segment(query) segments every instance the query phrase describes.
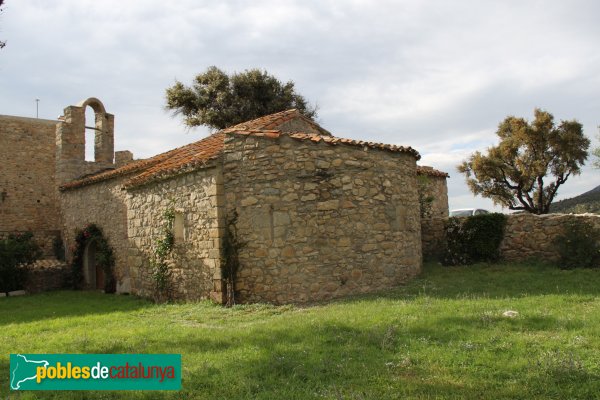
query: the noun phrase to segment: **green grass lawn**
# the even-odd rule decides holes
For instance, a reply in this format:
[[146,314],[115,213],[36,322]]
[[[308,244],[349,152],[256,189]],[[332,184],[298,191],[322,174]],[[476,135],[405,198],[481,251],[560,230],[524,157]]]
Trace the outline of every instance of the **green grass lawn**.
[[[0,399],[9,395],[9,353],[182,353],[183,389],[179,392],[11,392],[11,398],[109,399],[113,398],[186,399],[396,399],[463,398],[482,399],[501,398],[588,399],[600,397],[600,270],[565,271],[541,265],[481,265],[449,268],[428,264],[419,278],[402,287],[376,295],[364,296],[309,307],[252,305],[227,309],[204,302],[189,304],[156,305],[134,297],[84,292],[60,292],[0,299],[0,376],[4,376],[0,390]],[[515,318],[502,317],[505,310],[515,310],[520,314]]]

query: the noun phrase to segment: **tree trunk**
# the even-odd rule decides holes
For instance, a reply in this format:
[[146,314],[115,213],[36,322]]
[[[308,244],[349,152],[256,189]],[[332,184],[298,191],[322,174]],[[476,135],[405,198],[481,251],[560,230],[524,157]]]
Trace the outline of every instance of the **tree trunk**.
[[544,186],[543,177],[538,175],[537,180],[538,187],[537,206],[537,212],[535,212],[539,215],[544,213],[544,194],[543,190]]

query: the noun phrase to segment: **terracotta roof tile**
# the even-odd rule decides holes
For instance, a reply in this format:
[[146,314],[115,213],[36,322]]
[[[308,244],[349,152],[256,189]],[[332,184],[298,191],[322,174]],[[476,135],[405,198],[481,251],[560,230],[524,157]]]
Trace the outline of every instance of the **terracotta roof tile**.
[[274,138],[286,136],[298,140],[309,140],[316,143],[323,142],[330,145],[336,145],[341,144],[362,147],[385,150],[393,152],[406,153],[413,155],[418,161],[420,158],[419,152],[409,146],[399,146],[381,143],[371,142],[367,142],[331,136],[323,136],[315,134],[300,132],[296,132],[286,133],[278,131],[233,131],[229,134],[235,134],[261,136]]
[[201,140],[182,147],[162,161],[151,166],[127,182],[125,186],[130,187],[150,182],[165,177],[195,169],[204,166],[211,160],[218,158],[222,152],[224,143],[225,133],[218,132]]
[[71,189],[114,178],[131,174],[138,172],[139,174],[130,181],[136,180],[142,176],[146,178],[152,175],[159,173],[186,168],[187,164],[194,165],[202,161],[207,161],[216,154],[220,153],[222,147],[224,135],[217,133],[199,141],[162,153],[148,159],[138,160],[124,166],[108,171],[73,181],[65,184],[60,187],[61,190]]
[[310,140],[314,142],[323,142],[332,145],[342,144],[363,147],[385,150],[395,152],[408,153],[412,155],[418,160],[420,159],[420,155],[416,150],[409,146],[406,147],[374,142],[367,142],[331,136],[322,136],[313,134],[298,132],[299,133],[280,134],[282,135],[286,135],[294,139],[301,140]]
[[64,184],[60,186],[60,190],[75,188],[98,182],[134,173],[145,169],[159,162],[161,157],[167,155],[164,153],[148,159],[136,160],[124,166],[82,178]]
[[71,189],[118,177],[138,173],[125,183],[125,187],[131,187],[140,185],[181,173],[204,167],[208,163],[221,155],[223,150],[225,137],[230,134],[247,135],[275,139],[284,136],[301,141],[305,140],[317,143],[325,143],[332,146],[341,144],[410,154],[418,160],[421,156],[414,148],[378,143],[361,141],[313,133],[299,132],[284,132],[274,129],[269,129],[270,126],[277,126],[301,115],[297,110],[289,110],[283,112],[264,117],[223,130],[191,144],[171,150],[148,159],[140,160],[116,169],[80,179],[61,186],[61,190]]
[[434,169],[433,167],[425,166],[417,166],[417,174],[420,175],[425,175],[430,176],[447,178],[450,177],[448,173]]
[[223,130],[223,132],[230,132],[244,130],[248,131],[251,130],[277,130],[282,125],[289,121],[296,119],[300,119],[312,127],[317,131],[324,135],[330,136],[332,134],[326,130],[309,118],[304,115],[297,109],[291,109],[258,118],[253,120],[241,123],[230,127]]

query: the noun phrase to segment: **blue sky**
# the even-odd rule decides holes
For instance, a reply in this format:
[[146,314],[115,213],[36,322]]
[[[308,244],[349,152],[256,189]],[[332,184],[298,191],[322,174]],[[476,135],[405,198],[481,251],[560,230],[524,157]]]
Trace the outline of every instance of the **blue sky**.
[[[40,118],[55,119],[64,107],[91,96],[100,98],[116,120],[116,150],[130,149],[136,157],[147,157],[198,139],[210,133],[206,128],[187,129],[164,109],[164,90],[177,79],[188,84],[195,75],[213,64],[229,72],[261,67],[283,80],[294,80],[298,91],[320,108],[318,122],[338,136],[413,146],[423,155],[422,163],[450,172],[449,189],[450,207],[492,207],[490,200],[473,197],[454,167],[469,154],[495,144],[495,129],[508,114],[532,118],[535,106],[552,112],[556,119],[578,119],[596,146],[600,119],[600,23],[600,3],[593,1],[274,1],[176,1],[6,0],[5,10],[0,16],[0,39],[8,42],[0,54],[0,114],[35,116],[35,99],[40,98]],[[581,176],[569,180],[559,191],[559,198],[572,197],[600,184],[600,170],[586,166]]]

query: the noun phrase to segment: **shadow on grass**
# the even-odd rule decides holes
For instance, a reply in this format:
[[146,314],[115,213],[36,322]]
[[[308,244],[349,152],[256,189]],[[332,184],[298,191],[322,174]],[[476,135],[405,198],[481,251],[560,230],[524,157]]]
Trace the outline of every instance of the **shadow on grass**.
[[[182,390],[176,393],[162,392],[34,392],[11,393],[18,399],[98,399],[121,398],[166,399],[207,399],[218,398],[241,399],[372,399],[403,398],[413,395],[437,395],[446,398],[481,398],[484,393],[484,388],[470,388],[461,383],[439,382],[427,378],[428,372],[418,365],[399,368],[389,365],[394,355],[381,349],[379,339],[347,325],[322,325],[309,333],[283,329],[259,331],[241,341],[230,342],[228,346],[223,346],[220,338],[201,339],[197,338],[184,342],[178,341],[165,341],[164,346],[171,348],[173,353],[184,353]],[[244,357],[237,357],[233,354],[252,348],[252,354]],[[8,371],[8,363],[0,362],[0,371]],[[3,397],[8,394],[8,385],[3,385],[1,392]],[[217,361],[211,356],[222,355]],[[493,397],[501,397],[497,391]]]
[[454,317],[439,318],[435,320],[435,325],[426,325],[413,327],[408,330],[409,337],[422,339],[439,344],[459,343],[474,338],[478,341],[487,340],[481,333],[487,331],[496,333],[501,332],[507,335],[532,334],[544,332],[550,333],[559,332],[577,331],[586,325],[582,321],[564,320],[549,316],[520,316],[516,318],[491,317],[484,316]]
[[428,263],[423,266],[421,274],[412,280],[393,289],[364,295],[360,295],[334,300],[335,303],[353,303],[358,301],[379,299],[402,300],[409,300],[418,297],[428,297],[442,299],[518,298],[530,296],[549,295],[572,295],[595,296],[600,295],[600,269],[585,269],[563,270],[551,265],[543,264],[479,264],[468,266],[457,266],[447,267],[434,263]]
[[[66,399],[95,398],[202,399],[227,398],[286,399],[329,398],[365,399],[382,398],[593,398],[600,390],[598,376],[575,358],[571,359],[561,354],[540,355],[534,348],[527,354],[514,349],[514,359],[534,359],[529,367],[518,366],[512,361],[477,359],[477,352],[454,347],[455,355],[447,354],[448,343],[459,343],[473,339],[480,344],[476,332],[494,326],[496,331],[510,333],[579,329],[580,321],[564,321],[550,316],[536,315],[507,319],[482,314],[468,317],[452,316],[415,326],[390,328],[393,318],[380,325],[358,327],[348,323],[319,318],[312,321],[303,321],[301,316],[287,321],[248,327],[225,322],[219,331],[200,327],[211,334],[192,334],[190,328],[173,323],[171,336],[145,337],[150,352],[169,352],[183,354],[183,390],[177,393],[159,392],[53,392],[24,394],[17,398],[57,398]],[[387,292],[335,301],[341,303],[387,299],[404,301],[422,297],[447,299],[524,297],[530,295],[575,294],[596,297],[600,292],[600,271],[592,270],[563,271],[552,267],[533,265],[482,265],[449,268],[428,264],[420,277],[400,288]],[[0,299],[1,324],[53,318],[136,310],[154,306],[140,299],[83,292],[57,292],[15,299]],[[127,349],[117,341],[90,348],[99,352],[121,352]],[[420,343],[420,338],[432,338],[436,343]],[[8,364],[0,362],[0,371],[8,371]],[[177,335],[178,329],[186,329],[185,335]]]
[[[359,329],[346,323],[321,322],[314,325],[307,324],[273,327],[261,327],[245,331],[233,331],[211,336],[191,336],[186,340],[174,337],[161,340],[161,349],[182,354],[183,388],[177,392],[42,392],[14,398],[106,399],[111,398],[177,399],[213,399],[218,398],[241,399],[368,399],[435,398],[477,399],[484,398],[592,398],[597,392],[597,377],[588,370],[573,368],[556,356],[543,358],[542,369],[534,362],[530,368],[520,369],[511,364],[482,365],[460,366],[448,355],[407,355],[402,349],[405,342],[421,335],[420,331],[396,331],[392,342],[386,344],[388,333],[386,326]],[[443,333],[448,341],[464,340],[463,334],[457,330]],[[499,378],[491,379],[499,371],[514,378],[510,383]],[[517,357],[538,357],[538,355],[518,353]],[[0,370],[8,371],[8,363],[0,363]]]
[[154,306],[149,301],[133,296],[124,296],[83,291],[56,291],[38,294],[15,297],[0,298],[0,325],[29,322],[50,319],[91,315],[98,315],[116,312],[127,312]]
[[[219,354],[223,348],[219,338],[181,343],[173,342],[169,347],[188,356],[183,359],[184,367],[183,396],[189,398],[210,398],[214,396],[226,398],[287,399],[320,398],[368,399],[381,398],[531,398],[524,393],[539,394],[542,398],[546,394],[557,394],[563,398],[575,397],[584,398],[595,394],[598,387],[595,374],[584,369],[562,368],[562,362],[551,359],[549,373],[533,364],[531,368],[520,370],[510,363],[489,365],[458,366],[450,356],[443,354],[427,356],[406,356],[404,344],[418,337],[418,332],[397,331],[388,343],[388,328],[384,326],[373,329],[358,329],[348,324],[328,322],[302,329],[284,328],[255,330],[239,341],[231,342],[224,357],[217,362],[203,358],[203,354]],[[514,377],[512,386],[500,381],[487,381],[484,376],[497,374],[498,370]],[[458,342],[466,339],[461,331],[445,332],[447,342]],[[553,382],[556,378],[555,367],[559,368],[563,378],[560,382]],[[239,358],[235,354],[249,349],[251,354]],[[529,354],[517,353],[517,357],[536,357],[533,352]],[[531,321],[533,329],[541,321]],[[569,382],[569,387],[563,387],[565,381]],[[553,321],[547,321],[549,328]]]
[[[583,295],[596,296],[600,295],[600,269],[561,270],[553,266],[538,264],[481,264],[469,266],[444,267],[434,263],[427,263],[419,276],[403,285],[390,290],[333,300],[328,303],[342,304],[384,299],[395,300],[411,300],[417,297],[427,297],[443,299],[460,299],[503,298],[545,295]],[[97,315],[106,313],[132,311],[154,306],[151,302],[131,296],[106,295],[98,292],[66,291],[58,291],[20,297],[0,298],[0,325],[72,316]]]

